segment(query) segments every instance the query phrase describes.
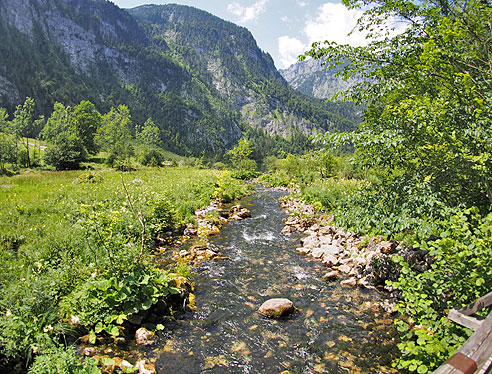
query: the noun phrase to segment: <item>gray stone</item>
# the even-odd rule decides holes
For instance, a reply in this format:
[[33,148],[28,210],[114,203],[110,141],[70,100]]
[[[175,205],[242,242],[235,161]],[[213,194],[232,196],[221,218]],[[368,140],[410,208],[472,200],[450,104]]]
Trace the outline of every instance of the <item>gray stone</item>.
[[337,279],[339,276],[339,272],[334,270],[334,271],[327,272],[323,277],[323,280],[327,281],[331,281]]
[[135,340],[137,344],[142,345],[150,345],[154,344],[155,340],[153,339],[154,337],[154,333],[150,331],[143,327],[141,327],[136,331],[135,336]]
[[284,298],[273,298],[275,299],[270,299],[264,302],[259,309],[259,313],[265,316],[275,318],[282,317],[290,314],[295,310],[293,302],[288,299]]
[[322,263],[326,266],[330,267],[337,266],[339,263],[339,261],[337,257],[331,254],[325,254],[323,257],[323,261]]
[[311,253],[311,249],[306,248],[302,247],[298,248],[296,248],[296,251],[299,253],[306,255],[310,253]]
[[331,226],[325,226],[319,229],[319,234],[322,235],[326,235],[333,234],[334,232],[334,228]]
[[351,269],[351,267],[345,264],[338,266],[338,270],[343,273],[347,273],[346,274],[350,273]]
[[332,243],[332,236],[330,235],[322,235],[324,236],[320,236],[319,239],[320,245],[331,245]]
[[335,256],[336,256],[343,252],[344,250],[344,248],[339,246],[328,244],[324,244],[326,245],[322,245],[321,248],[325,254],[331,254]]
[[302,243],[304,248],[312,249],[318,247],[319,245],[319,239],[316,237],[310,237],[312,236],[308,237],[303,239],[301,239],[301,243]]
[[357,285],[357,281],[355,277],[354,277],[347,279],[340,282],[340,283],[342,286],[351,287],[355,287]]

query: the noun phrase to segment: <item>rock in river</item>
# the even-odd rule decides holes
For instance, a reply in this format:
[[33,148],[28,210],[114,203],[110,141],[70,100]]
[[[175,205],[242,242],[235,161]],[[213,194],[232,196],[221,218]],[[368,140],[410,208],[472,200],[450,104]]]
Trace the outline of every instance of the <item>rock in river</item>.
[[294,311],[294,306],[293,302],[287,299],[283,298],[273,298],[275,299],[270,299],[264,302],[259,309],[259,313],[265,316],[276,318],[281,317],[288,315]]
[[154,337],[154,333],[150,331],[145,328],[141,327],[136,331],[135,336],[136,343],[140,345],[150,345],[154,344],[155,340],[153,339]]

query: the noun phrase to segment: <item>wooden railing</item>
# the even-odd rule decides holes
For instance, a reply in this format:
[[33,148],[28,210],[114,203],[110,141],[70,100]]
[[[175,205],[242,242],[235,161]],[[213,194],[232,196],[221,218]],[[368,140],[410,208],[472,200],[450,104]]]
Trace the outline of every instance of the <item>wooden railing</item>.
[[480,320],[474,317],[473,314],[482,309],[492,305],[492,292],[459,310],[452,309],[448,314],[448,318],[457,323],[475,331],[472,335],[450,359],[436,370],[433,374],[487,374],[492,373],[492,342],[492,311],[486,319]]

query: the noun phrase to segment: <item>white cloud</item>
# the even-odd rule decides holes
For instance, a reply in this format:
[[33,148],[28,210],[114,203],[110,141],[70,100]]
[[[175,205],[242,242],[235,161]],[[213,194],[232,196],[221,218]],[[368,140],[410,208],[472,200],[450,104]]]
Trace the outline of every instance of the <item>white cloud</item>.
[[346,43],[354,45],[362,45],[366,43],[365,35],[355,30],[349,37],[348,35],[354,28],[358,19],[359,19],[363,12],[358,9],[349,10],[342,3],[326,3],[319,8],[318,16],[314,19],[310,19],[306,24],[304,31],[309,40],[309,44],[315,41],[322,41],[327,40],[345,44]]
[[289,17],[287,16],[282,16],[281,19],[281,21],[285,23],[289,23],[290,21]]
[[307,6],[309,4],[305,1],[297,0],[296,2],[298,6],[303,7]]
[[269,0],[258,0],[251,6],[244,6],[237,2],[233,2],[227,6],[227,10],[238,18],[239,22],[244,23],[257,19],[259,15],[266,11],[266,6]]
[[299,55],[305,52],[307,48],[299,39],[288,37],[290,36],[282,36],[278,38],[278,49],[280,57],[280,68],[285,68],[296,62]]
[[[357,9],[347,9],[342,3],[333,3],[327,2],[319,8],[318,17],[308,20],[304,28],[304,32],[308,39],[310,44],[316,41],[323,41],[327,40],[341,44],[350,44],[356,46],[367,45],[368,40],[366,38],[368,32],[359,32],[356,27],[357,21],[363,14],[363,10]],[[396,28],[390,33],[390,37],[404,31],[407,25],[399,23],[394,19],[387,24]]]

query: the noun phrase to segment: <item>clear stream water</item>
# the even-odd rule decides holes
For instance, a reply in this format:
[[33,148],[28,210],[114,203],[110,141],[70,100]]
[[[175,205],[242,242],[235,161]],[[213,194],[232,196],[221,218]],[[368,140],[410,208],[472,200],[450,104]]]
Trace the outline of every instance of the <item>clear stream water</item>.
[[[297,253],[295,249],[299,242],[299,234],[280,235],[286,215],[279,206],[278,199],[284,193],[260,188],[257,193],[241,201],[242,205],[251,211],[253,218],[227,223],[219,235],[211,240],[230,261],[205,261],[194,269],[195,290],[197,311],[184,314],[177,321],[166,324],[166,330],[160,335],[162,344],[147,353],[148,357],[156,360],[156,372],[170,374],[220,373],[280,373],[287,370],[292,373],[395,373],[391,366],[395,345],[391,320],[373,304],[382,298],[377,292],[358,289],[342,288],[337,282],[329,283],[322,280],[323,265]],[[267,319],[256,312],[265,300],[274,297],[286,297],[293,301],[298,310],[288,318],[279,320]]]

